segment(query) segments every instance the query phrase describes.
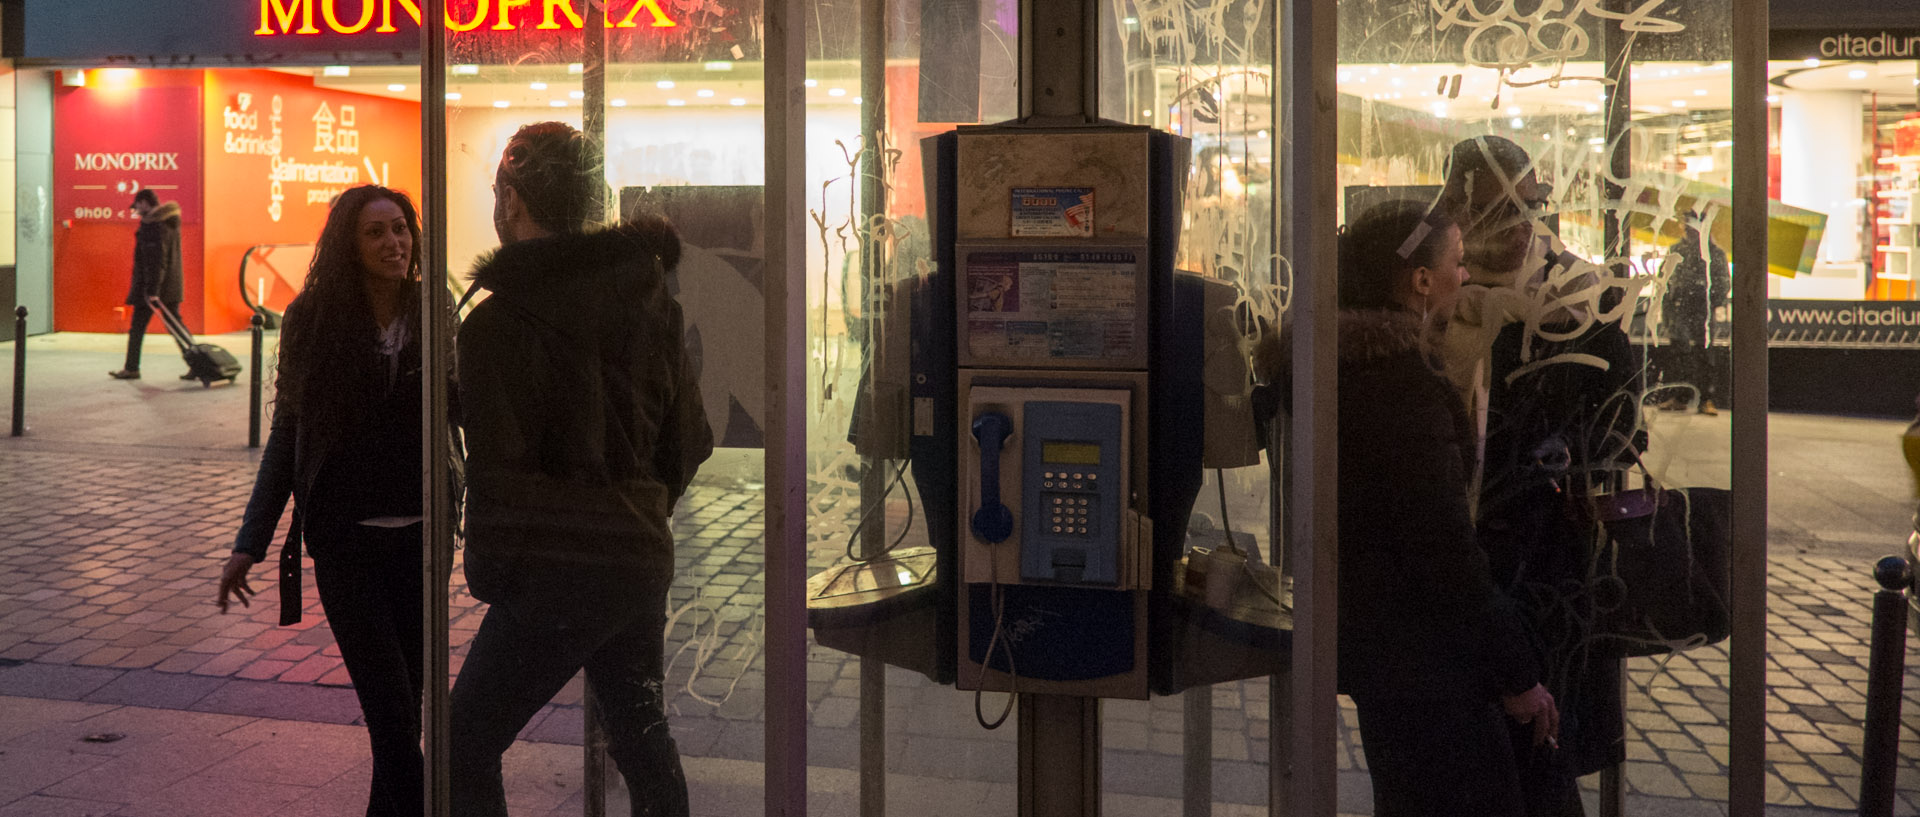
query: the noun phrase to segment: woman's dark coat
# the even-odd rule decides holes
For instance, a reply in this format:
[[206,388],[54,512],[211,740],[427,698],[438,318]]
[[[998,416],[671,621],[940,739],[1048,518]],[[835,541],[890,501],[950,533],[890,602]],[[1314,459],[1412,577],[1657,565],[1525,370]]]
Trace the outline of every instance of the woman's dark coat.
[[157,296],[164,304],[177,305],[183,300],[183,276],[181,254],[181,212],[179,204],[170,201],[160,204],[143,215],[135,236],[135,250],[131,284],[125,303],[130,305],[145,304],[147,296]]
[[[1472,434],[1464,407],[1422,337],[1416,316],[1400,311],[1348,310],[1339,315],[1338,450],[1339,613],[1338,686],[1341,693],[1399,699],[1493,699],[1526,691],[1540,680],[1538,661],[1521,618],[1491,579],[1486,552],[1478,545],[1468,507],[1468,477],[1473,463]],[[1265,379],[1286,390],[1289,349],[1284,339]]]

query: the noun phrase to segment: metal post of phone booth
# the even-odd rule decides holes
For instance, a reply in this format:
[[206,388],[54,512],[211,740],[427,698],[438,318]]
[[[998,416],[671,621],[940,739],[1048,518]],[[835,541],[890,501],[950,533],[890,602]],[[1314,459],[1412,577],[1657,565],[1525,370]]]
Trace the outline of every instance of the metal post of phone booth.
[[[1098,698],[1027,694],[1021,697],[1018,722],[1019,772],[1018,798],[1021,817],[1098,815],[1100,807],[1100,727]],[[1020,4],[1020,115],[1024,121],[1049,120],[1078,124],[1098,120],[1098,4],[1094,1]]]

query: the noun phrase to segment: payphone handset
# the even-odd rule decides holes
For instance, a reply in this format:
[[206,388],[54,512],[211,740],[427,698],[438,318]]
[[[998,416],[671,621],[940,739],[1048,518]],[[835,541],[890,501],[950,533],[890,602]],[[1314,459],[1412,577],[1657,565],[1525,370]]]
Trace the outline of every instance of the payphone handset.
[[969,389],[967,417],[972,436],[963,446],[963,497],[969,558],[963,558],[968,582],[1041,583],[1125,589],[1137,586],[1140,517],[1129,508],[1130,408],[1134,397],[1129,389],[982,386]]

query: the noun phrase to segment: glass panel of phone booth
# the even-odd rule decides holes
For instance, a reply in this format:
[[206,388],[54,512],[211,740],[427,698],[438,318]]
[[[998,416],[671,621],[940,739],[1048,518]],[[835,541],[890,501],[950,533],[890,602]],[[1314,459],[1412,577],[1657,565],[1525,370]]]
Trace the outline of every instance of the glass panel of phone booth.
[[[643,797],[676,798],[666,758],[676,752],[695,805],[723,797],[758,803],[759,774],[716,776],[728,763],[761,759],[762,505],[762,344],[755,330],[762,325],[758,231],[763,161],[757,1],[686,9],[663,7],[673,26],[648,24],[648,4],[610,3],[603,50],[590,45],[591,25],[537,30],[529,19],[517,32],[481,37],[449,32],[448,81],[448,240],[454,288],[462,292],[504,237],[497,228],[495,174],[510,140],[522,126],[553,120],[581,130],[601,146],[604,210],[589,215],[589,228],[651,216],[667,218],[679,236],[680,260],[663,285],[680,307],[687,364],[696,379],[714,454],[701,463],[670,515],[672,549],[644,548],[650,561],[634,567],[629,540],[588,560],[602,576],[625,576],[595,591],[591,581],[557,593],[535,561],[502,562],[512,553],[462,551],[453,578],[452,641],[454,672],[496,677],[489,692],[555,689],[552,700],[536,710],[505,757],[505,790],[514,807],[577,812],[589,797],[604,797],[608,814],[628,814],[629,794],[618,759],[629,758],[651,788]],[[645,325],[597,308],[622,301],[616,294],[581,285],[567,304],[537,294],[565,291],[564,276],[592,272],[592,240],[545,249],[550,287],[519,291],[522,315],[552,310],[546,325],[561,328],[541,341],[554,357],[548,364],[524,366],[511,388],[535,394],[582,393],[560,383],[567,365],[606,365],[596,350],[605,333],[580,335],[581,328]],[[492,646],[514,650],[513,661],[474,661],[485,615],[518,606],[521,622],[562,597],[572,606],[556,612],[580,629],[607,629],[609,678],[641,694],[632,701],[619,689],[590,703],[586,673],[568,671],[586,661],[550,633],[535,640],[502,627]],[[587,713],[595,706],[636,708],[642,715],[616,715],[606,733],[613,758],[599,777],[583,763]],[[505,706],[467,707],[456,680],[454,757],[462,757],[463,714],[485,721],[511,719]],[[655,705],[663,711],[675,746],[642,740],[632,755],[624,737],[653,725]],[[640,258],[665,252],[659,238],[623,236]],[[493,594],[473,584],[475,566],[496,576]],[[486,309],[496,292],[483,288],[462,314]],[[477,452],[487,428],[473,427],[467,444]],[[679,443],[687,451],[698,447],[697,433]],[[640,15],[630,26],[621,10]]]
[[[1013,810],[1014,724],[988,732],[974,722],[974,696],[952,688],[950,656],[940,657],[929,599],[940,576],[919,481],[908,451],[913,410],[909,397],[914,293],[934,264],[925,139],[963,125],[1014,117],[1016,12],[1010,5],[958,4],[939,9],[909,0],[813,4],[807,34],[807,213],[807,278],[808,544],[811,653],[808,679],[810,788],[831,807],[853,808],[860,795],[851,775],[862,770],[883,775],[888,813],[956,815]],[[880,754],[862,754],[862,731],[877,728],[866,737]],[[1001,707],[998,695],[982,702],[991,717]]]
[[1196,288],[1198,303],[1181,315],[1199,320],[1201,415],[1189,421],[1204,425],[1204,471],[1186,489],[1195,499],[1166,521],[1175,532],[1155,535],[1156,560],[1167,559],[1165,605],[1154,608],[1154,698],[1103,701],[1108,797],[1123,794],[1178,799],[1195,764],[1211,771],[1213,802],[1256,805],[1267,803],[1266,768],[1271,737],[1269,674],[1286,666],[1283,633],[1290,628],[1290,593],[1278,567],[1285,546],[1272,535],[1273,460],[1262,446],[1265,399],[1253,399],[1249,360],[1263,339],[1271,345],[1284,324],[1290,265],[1279,254],[1275,231],[1278,86],[1273,48],[1278,3],[1230,2],[1186,6],[1127,1],[1102,6],[1102,116],[1185,136],[1184,174],[1177,180],[1181,218],[1174,269]]
[[[1699,581],[1725,588],[1725,490],[1730,483],[1726,249],[1732,244],[1730,3],[1629,3],[1520,11],[1509,6],[1376,0],[1341,4],[1339,88],[1341,222],[1351,226],[1368,211],[1392,226],[1382,203],[1409,199],[1423,242],[1402,224],[1364,239],[1391,245],[1383,256],[1343,243],[1343,253],[1445,267],[1449,239],[1420,213],[1446,214],[1464,230],[1465,287],[1452,297],[1452,269],[1414,273],[1418,288],[1374,298],[1409,329],[1403,343],[1439,351],[1444,372],[1426,376],[1462,403],[1428,405],[1355,396],[1381,355],[1380,314],[1342,313],[1342,440],[1352,428],[1430,415],[1444,420],[1433,437],[1467,453],[1467,469],[1422,460],[1416,451],[1341,450],[1343,507],[1408,501],[1358,489],[1365,463],[1377,462],[1382,480],[1444,479],[1469,486],[1480,546],[1491,560],[1491,581],[1517,604],[1545,659],[1496,665],[1546,682],[1561,715],[1557,749],[1509,719],[1529,794],[1569,791],[1575,777],[1633,759],[1626,795],[1724,800],[1728,673],[1724,641],[1724,618],[1713,594],[1677,588],[1658,588],[1632,530],[1691,543]],[[1630,489],[1688,489],[1692,525],[1658,526],[1678,500],[1629,510]],[[1663,594],[1696,600],[1684,609],[1656,610],[1657,635],[1634,612]],[[1364,713],[1342,743],[1354,768],[1366,768]],[[1422,536],[1437,536],[1438,518],[1464,518],[1465,508],[1420,508]],[[1454,308],[1444,336],[1411,334],[1424,316],[1436,330],[1451,298]],[[1377,570],[1419,569],[1421,555],[1399,554]],[[1604,776],[1578,777],[1590,811]],[[1405,599],[1342,598],[1415,612]],[[1344,540],[1342,572],[1360,567]],[[1365,657],[1347,650],[1340,659],[1367,670]],[[1385,697],[1397,691],[1384,679],[1367,690]],[[1364,301],[1364,287],[1348,287],[1342,300]]]

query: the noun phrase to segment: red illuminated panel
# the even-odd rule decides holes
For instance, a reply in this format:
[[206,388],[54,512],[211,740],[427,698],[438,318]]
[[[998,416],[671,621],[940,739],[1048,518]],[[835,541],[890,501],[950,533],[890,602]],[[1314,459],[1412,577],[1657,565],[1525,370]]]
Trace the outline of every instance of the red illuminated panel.
[[201,204],[199,72],[134,71],[126,69],[89,70],[87,87],[57,89],[54,102],[53,189],[55,306],[53,327],[59,331],[117,332],[126,329],[124,302],[130,279],[136,222],[130,206],[136,191],[151,188],[162,201],[178,201],[182,207],[184,284],[188,298],[181,311],[189,326],[199,326],[202,311],[191,295],[200,288],[200,226],[204,219]]

